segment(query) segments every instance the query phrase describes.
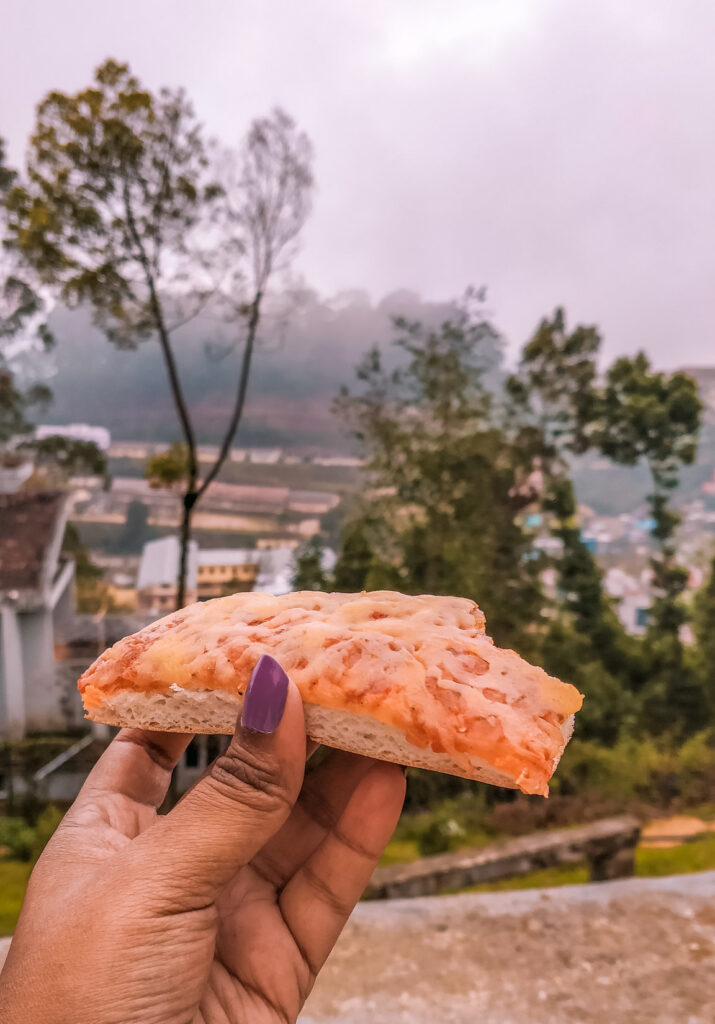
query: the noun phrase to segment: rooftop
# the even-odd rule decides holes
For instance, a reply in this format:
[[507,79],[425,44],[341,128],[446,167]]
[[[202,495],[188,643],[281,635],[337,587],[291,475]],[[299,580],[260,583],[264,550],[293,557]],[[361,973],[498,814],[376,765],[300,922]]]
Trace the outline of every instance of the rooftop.
[[[178,572],[180,553],[180,545],[177,537],[173,535],[148,542],[144,546],[140,563],[137,584],[138,589],[175,584]],[[189,545],[186,579],[187,590],[196,589],[198,544],[192,540]]]
[[26,491],[0,495],[0,592],[25,591],[41,592],[51,583],[60,549],[65,518],[65,495],[60,491]]

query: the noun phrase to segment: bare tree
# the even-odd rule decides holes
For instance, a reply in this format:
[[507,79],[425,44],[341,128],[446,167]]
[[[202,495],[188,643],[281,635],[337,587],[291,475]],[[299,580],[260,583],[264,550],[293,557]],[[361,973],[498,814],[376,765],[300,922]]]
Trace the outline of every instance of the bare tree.
[[181,538],[180,597],[185,579],[193,508],[218,475],[229,453],[242,418],[258,330],[269,285],[274,277],[287,271],[295,254],[300,234],[310,210],[312,184],[312,147],[306,134],[298,131],[292,118],[279,108],[269,116],[253,122],[237,158],[230,151],[223,154],[222,193],[224,200],[224,223],[233,242],[233,250],[242,252],[243,260],[233,271],[229,287],[222,290],[221,299],[236,323],[243,326],[243,352],[232,412],[215,461],[199,485],[189,463],[189,485],[184,495]]
[[[162,89],[156,96],[143,87],[126,65],[109,60],[97,70],[93,85],[73,95],[51,92],[39,106],[36,127],[31,139],[26,184],[11,187],[5,200],[14,243],[42,277],[57,287],[63,300],[71,305],[90,304],[97,324],[113,344],[131,348],[151,337],[160,345],[185,449],[185,467],[154,465],[154,474],[163,482],[180,482],[182,489],[181,550],[176,604],[185,601],[187,558],[194,507],[219,472],[233,443],[242,415],[256,340],[269,281],[289,264],[310,206],[312,153],[308,139],[282,110],[254,122],[239,154],[226,154],[212,161],[199,124],[183,92]],[[196,434],[171,340],[175,331],[210,307],[227,315],[243,355],[234,405],[216,461],[202,482],[199,478]]]

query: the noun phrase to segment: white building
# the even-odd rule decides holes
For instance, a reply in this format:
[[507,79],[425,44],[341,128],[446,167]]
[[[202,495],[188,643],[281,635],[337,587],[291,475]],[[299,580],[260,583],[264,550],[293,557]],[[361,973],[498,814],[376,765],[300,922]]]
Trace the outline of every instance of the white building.
[[74,440],[94,443],[102,452],[108,452],[111,444],[111,436],[109,430],[100,426],[93,426],[86,424],[70,424],[66,425],[40,425],[35,428],[35,439],[40,440],[50,437],[59,436]]
[[604,588],[609,596],[615,599],[619,617],[625,628],[630,633],[638,635],[645,633],[647,625],[648,610],[651,602],[650,582],[651,578],[649,570],[645,570],[639,577],[634,577],[618,567],[612,567],[606,573],[604,579]]
[[[168,613],[176,608],[177,588],[177,581],[180,559],[180,548],[179,539],[174,535],[147,542],[144,546],[140,562],[137,583],[138,610],[156,613]],[[190,541],[187,559],[186,590],[186,604],[196,600],[197,589],[198,546],[195,541]]]
[[[278,595],[292,592],[296,558],[295,545],[278,547],[249,549],[240,548],[200,549],[193,540],[190,544],[186,585],[186,601],[204,600],[240,591],[262,591]],[[137,584],[138,607],[140,611],[166,613],[174,609],[176,604],[176,586],[180,553],[178,537],[172,535],[145,544],[140,563]],[[325,552],[326,568],[330,568],[334,559],[333,552]]]
[[58,491],[0,494],[0,737],[21,738],[28,732],[62,731],[81,720],[81,708],[75,682],[70,692],[56,673],[54,654],[55,632],[74,612],[74,562],[61,558],[60,553],[66,519],[66,497]]

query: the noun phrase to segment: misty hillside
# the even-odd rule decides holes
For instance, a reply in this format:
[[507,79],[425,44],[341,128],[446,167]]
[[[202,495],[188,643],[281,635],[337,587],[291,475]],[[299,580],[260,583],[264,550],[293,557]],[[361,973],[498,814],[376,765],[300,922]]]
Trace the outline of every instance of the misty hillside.
[[[353,291],[326,301],[308,292],[295,304],[288,319],[267,321],[256,353],[245,416],[238,438],[239,445],[273,445],[349,452],[350,445],[330,407],[341,385],[355,381],[355,367],[372,344],[387,346],[393,335],[391,317],[401,315],[433,323],[449,315],[450,306],[427,303],[410,291],[395,292],[373,306],[364,292]],[[46,423],[86,422],[107,426],[115,439],[173,440],[179,436],[158,343],[148,339],[133,350],[118,350],[96,329],[85,311],[59,310],[52,319],[57,340],[51,384],[54,395],[52,406],[42,417]],[[231,336],[225,324],[207,320],[193,323],[176,334],[175,345],[188,400],[194,415],[200,443],[217,442],[230,414],[241,349],[229,350]],[[615,467],[591,454],[574,465],[574,475],[580,499],[600,513],[615,513],[632,509],[642,503],[650,485],[645,467]],[[682,470],[681,499],[693,499],[715,470],[715,368],[688,367],[687,371],[697,379],[706,410],[697,463]]]
[[[372,345],[390,341],[392,316],[403,315],[432,323],[448,314],[450,306],[423,302],[411,292],[401,290],[372,305],[364,292],[349,292],[326,302],[309,293],[296,302],[288,318],[267,320],[256,354],[239,444],[252,445],[318,446],[334,450],[349,447],[329,409],[341,385],[353,382],[355,366]],[[51,319],[57,341],[52,381],[53,403],[43,415],[44,422],[57,423],[80,421],[107,426],[116,439],[173,439],[179,436],[158,343],[151,339],[140,343],[135,350],[118,350],[93,326],[88,312],[60,310]],[[194,414],[200,441],[209,443],[218,441],[230,414],[241,349],[229,350],[232,337],[226,324],[203,319],[187,326],[175,335],[175,346],[187,398]]]

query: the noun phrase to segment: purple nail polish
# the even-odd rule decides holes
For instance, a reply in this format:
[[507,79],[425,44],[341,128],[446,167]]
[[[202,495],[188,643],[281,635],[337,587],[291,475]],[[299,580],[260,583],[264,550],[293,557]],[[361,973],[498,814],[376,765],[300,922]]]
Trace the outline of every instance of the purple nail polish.
[[277,728],[283,713],[287,696],[289,680],[281,665],[272,657],[264,654],[260,658],[253,671],[245,694],[241,717],[242,726],[255,732],[270,734]]

